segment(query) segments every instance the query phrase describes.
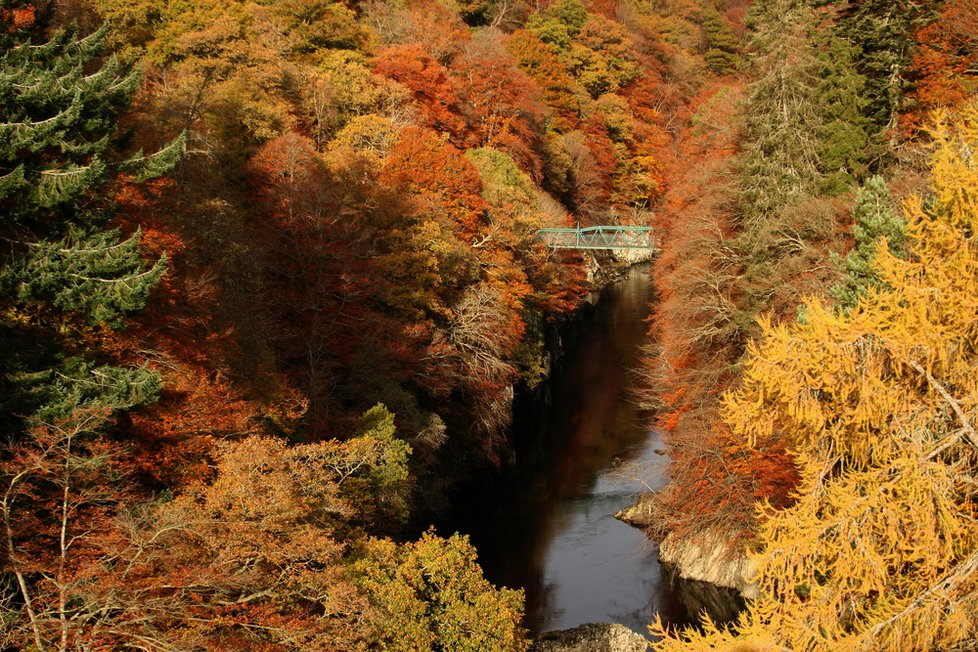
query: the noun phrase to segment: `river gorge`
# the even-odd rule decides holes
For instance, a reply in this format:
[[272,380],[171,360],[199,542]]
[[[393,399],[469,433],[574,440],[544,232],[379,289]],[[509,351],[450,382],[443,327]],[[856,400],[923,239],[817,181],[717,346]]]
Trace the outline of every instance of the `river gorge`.
[[641,530],[617,521],[612,514],[634,502],[638,494],[666,483],[667,458],[656,453],[662,446],[659,432],[652,427],[650,416],[638,407],[632,393],[642,345],[646,342],[651,288],[648,265],[634,266],[625,279],[602,290],[592,309],[563,333],[563,352],[545,386],[517,400],[513,428],[514,463],[494,472],[480,474],[467,485],[464,509],[458,509],[449,526],[470,535],[487,578],[495,584],[526,590],[526,626],[534,633],[571,628],[588,622],[617,622],[643,634],[655,611],[671,622],[685,622],[685,613],[658,564],[656,547]]

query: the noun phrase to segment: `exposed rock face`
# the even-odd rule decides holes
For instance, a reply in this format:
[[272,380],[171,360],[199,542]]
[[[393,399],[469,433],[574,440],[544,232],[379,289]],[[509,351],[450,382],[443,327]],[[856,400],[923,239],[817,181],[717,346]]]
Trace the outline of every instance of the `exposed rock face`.
[[532,645],[529,652],[645,652],[649,644],[644,637],[621,624],[585,624],[573,629],[543,633]]
[[639,249],[614,249],[595,252],[586,252],[592,255],[584,255],[585,279],[596,288],[602,288],[626,277],[630,268],[636,265],[647,263],[653,259],[657,253],[655,250]]
[[[744,606],[744,600],[756,597],[758,588],[751,581],[754,570],[754,564],[729,537],[718,531],[706,529],[691,536],[667,535],[659,544],[659,560],[690,617],[696,618],[703,610],[716,622],[725,622],[734,619]],[[637,527],[647,528],[654,525],[652,511],[653,494],[644,494],[635,504],[616,513],[616,518]]]
[[710,529],[706,529],[694,535],[679,537],[669,533],[659,544],[659,562],[675,567],[679,578],[710,583],[719,586],[734,589],[747,599],[757,597],[757,587],[750,581],[755,567],[749,558],[723,534]]
[[635,527],[642,528],[647,528],[653,525],[651,507],[653,499],[653,494],[647,493],[641,495],[636,503],[622,509],[614,514],[615,518]]
[[613,254],[617,260],[628,263],[630,265],[651,261],[657,254],[657,250],[643,249],[614,249]]

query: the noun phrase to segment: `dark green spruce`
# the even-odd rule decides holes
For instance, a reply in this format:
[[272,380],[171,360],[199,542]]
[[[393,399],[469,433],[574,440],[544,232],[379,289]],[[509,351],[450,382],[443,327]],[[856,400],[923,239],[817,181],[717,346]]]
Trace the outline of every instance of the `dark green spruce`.
[[154,154],[118,154],[115,139],[118,121],[140,84],[140,74],[114,57],[103,58],[105,28],[83,37],[73,30],[61,31],[48,40],[27,33],[0,54],[0,355],[4,361],[0,378],[0,411],[8,438],[28,424],[64,419],[87,409],[111,412],[153,399],[159,382],[149,370],[120,368],[104,362],[85,334],[103,325],[119,329],[129,314],[144,307],[148,295],[167,268],[163,258],[147,264],[140,254],[140,232],[125,236],[107,225],[115,212],[107,198],[121,173],[139,182],[169,171],[181,155],[185,144],[182,135]]
[[935,18],[941,0],[851,0],[833,3],[839,8],[838,34],[854,47],[854,69],[866,79],[864,94],[867,102],[865,113],[871,125],[869,130],[879,149],[891,142],[896,133],[898,113],[902,106],[909,86],[906,73],[913,55],[914,32]]
[[740,62],[740,41],[734,32],[715,8],[706,12],[703,19],[703,30],[707,47],[704,57],[708,66],[716,73],[725,75],[735,73]]
[[875,176],[868,179],[863,187],[857,191],[853,211],[853,232],[854,246],[846,258],[836,257],[835,261],[845,273],[840,284],[833,287],[830,293],[843,310],[851,309],[870,287],[882,285],[873,265],[879,247],[884,238],[891,254],[901,257],[906,257],[906,223],[892,203],[887,185],[881,177]]

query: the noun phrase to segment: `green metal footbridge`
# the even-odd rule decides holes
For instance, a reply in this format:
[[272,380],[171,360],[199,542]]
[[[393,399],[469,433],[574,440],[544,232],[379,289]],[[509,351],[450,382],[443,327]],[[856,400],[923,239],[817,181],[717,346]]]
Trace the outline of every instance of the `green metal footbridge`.
[[658,249],[652,228],[643,226],[592,226],[590,227],[564,228],[547,228],[538,230],[535,234],[535,239],[554,249],[584,249],[589,250],[632,249]]

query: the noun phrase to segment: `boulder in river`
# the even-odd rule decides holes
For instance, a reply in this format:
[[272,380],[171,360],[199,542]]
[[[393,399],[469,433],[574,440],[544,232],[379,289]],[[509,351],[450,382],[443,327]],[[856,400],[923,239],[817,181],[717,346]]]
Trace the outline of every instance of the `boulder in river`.
[[758,589],[752,581],[756,565],[735,542],[726,534],[711,528],[706,528],[696,533],[680,536],[670,533],[659,543],[659,557],[660,563],[674,567],[680,579],[704,582],[731,589],[748,599],[756,597]]
[[549,632],[539,635],[528,652],[646,652],[649,643],[643,636],[620,624],[593,623],[582,625],[572,629]]

